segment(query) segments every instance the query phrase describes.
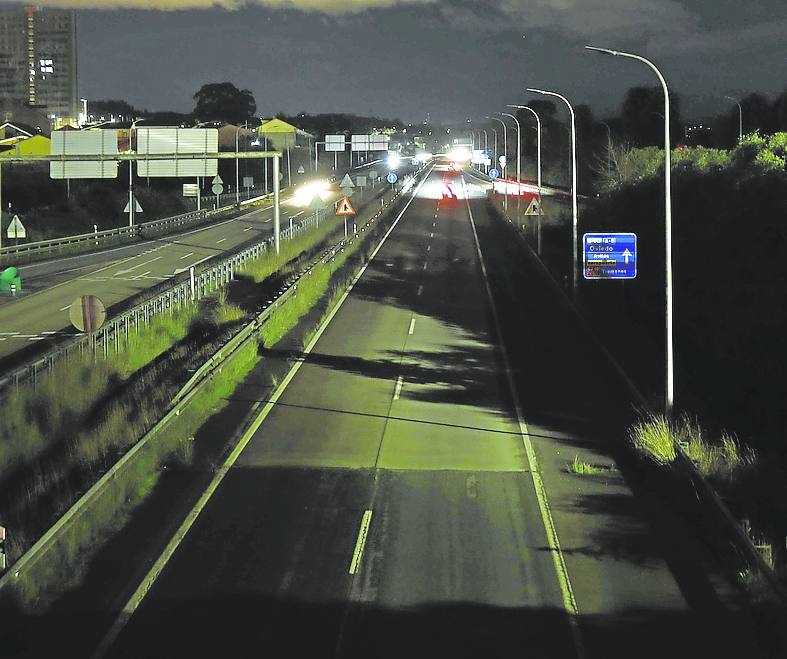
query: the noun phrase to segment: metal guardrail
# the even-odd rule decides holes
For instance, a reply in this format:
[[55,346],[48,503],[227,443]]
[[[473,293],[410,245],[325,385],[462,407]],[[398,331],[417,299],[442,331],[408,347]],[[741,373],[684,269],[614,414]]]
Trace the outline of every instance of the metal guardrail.
[[[103,349],[106,356],[112,343],[118,348],[121,335],[127,336],[130,330],[148,322],[153,316],[186,303],[200,299],[231,281],[235,272],[246,262],[256,258],[273,245],[274,238],[270,237],[228,257],[224,258],[195,274],[193,284],[190,278],[174,284],[162,292],[108,320],[102,328],[92,335],[76,335],[25,365],[7,373],[0,380],[0,394],[11,385],[17,386],[26,381],[35,384],[40,373],[50,368],[55,362],[76,350],[82,351],[88,348],[94,350]],[[320,219],[316,213],[281,231],[280,240],[289,240],[317,224]]]
[[[213,215],[235,208],[235,203],[215,209],[211,208],[193,211],[170,217],[137,224],[132,227],[128,226],[88,233],[0,248],[0,263],[16,264],[39,257],[44,258],[68,251],[79,251],[83,248],[98,248],[171,232],[176,228],[194,225],[203,222]],[[241,207],[268,198],[271,194],[248,198],[240,202]],[[212,199],[207,197],[207,202]]]
[[[304,268],[288,285],[276,293],[264,310],[242,328],[239,333],[218,349],[189,379],[174,396],[165,415],[75,502],[0,578],[0,590],[14,583],[46,555],[72,523],[92,504],[99,498],[107,487],[116,481],[120,473],[136,459],[155,436],[159,432],[188,405],[191,399],[209,379],[214,372],[242,346],[253,337],[281,304],[297,291],[297,286],[301,279],[311,273],[313,267],[336,254],[343,242],[326,249],[308,268]],[[294,226],[292,236],[304,230],[307,222],[315,220],[316,215]],[[382,208],[376,211],[372,210],[364,227],[375,221],[383,212]],[[259,248],[264,250],[271,240],[254,246],[243,252],[249,252]],[[388,199],[388,207],[402,193],[398,191]],[[184,286],[190,286],[190,282],[184,282],[174,287],[180,290]],[[224,265],[235,259],[228,259],[216,266]]]

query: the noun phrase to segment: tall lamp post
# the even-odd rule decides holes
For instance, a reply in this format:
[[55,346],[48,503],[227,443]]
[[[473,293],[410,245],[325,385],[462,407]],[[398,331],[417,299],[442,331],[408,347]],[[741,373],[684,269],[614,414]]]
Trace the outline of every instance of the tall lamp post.
[[521,179],[521,160],[520,156],[521,152],[521,129],[520,124],[517,118],[513,115],[509,113],[502,112],[501,115],[512,118],[516,124],[517,128],[517,184]]
[[638,55],[609,49],[590,46],[585,46],[589,50],[615,56],[619,56],[636,60],[645,64],[653,70],[661,84],[664,96],[664,140],[665,162],[665,277],[666,299],[666,367],[665,398],[665,416],[669,419],[672,415],[674,404],[674,336],[673,332],[674,320],[673,285],[672,252],[672,212],[671,189],[671,151],[670,128],[670,108],[669,91],[665,78],[657,67],[649,60]]
[[572,291],[575,302],[576,301],[578,289],[578,223],[577,200],[577,168],[576,145],[576,132],[575,117],[573,107],[566,97],[556,92],[531,88],[528,88],[527,91],[560,98],[567,106],[570,114],[571,128],[571,162],[572,180],[572,224],[573,246],[573,284]]
[[[483,131],[484,135],[484,151],[488,153],[488,133],[486,129],[480,129]],[[487,174],[488,172],[488,166],[487,168]]]
[[731,100],[737,105],[739,112],[739,144],[742,140],[743,135],[742,114],[742,108],[740,102],[735,98],[731,96],[725,96],[726,99]]
[[540,117],[531,107],[523,105],[509,105],[508,107],[525,110],[529,111],[535,117],[537,124],[537,180],[539,203],[539,213],[537,217],[537,253],[541,256],[541,215],[542,193],[542,143],[541,141],[542,133]]
[[[497,117],[487,116],[486,118],[499,122],[503,127],[504,154],[507,158],[507,126],[503,120]],[[503,190],[504,188],[504,205],[507,211],[507,187],[504,183]],[[501,164],[501,170],[504,170],[503,166]]]

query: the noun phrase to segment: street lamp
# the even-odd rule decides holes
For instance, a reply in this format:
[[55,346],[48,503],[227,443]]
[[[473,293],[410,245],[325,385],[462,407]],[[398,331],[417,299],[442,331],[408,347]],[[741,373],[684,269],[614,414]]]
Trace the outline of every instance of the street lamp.
[[496,163],[497,162],[498,152],[498,134],[497,129],[493,128],[489,129],[492,130],[494,134],[494,140],[493,144],[494,144],[493,152],[494,156],[492,160]]
[[742,108],[740,102],[735,98],[731,96],[725,96],[726,99],[731,100],[737,104],[739,111],[739,144],[742,140],[743,135],[742,116]]
[[577,200],[577,168],[576,145],[576,134],[575,117],[573,107],[566,97],[556,92],[531,88],[528,88],[527,91],[560,98],[567,106],[570,114],[571,128],[572,194],[572,224],[573,246],[573,286],[572,291],[574,300],[576,301],[578,289],[578,223]]
[[502,112],[497,114],[504,116],[512,118],[515,122],[517,127],[517,184],[521,179],[521,160],[520,156],[521,144],[521,129],[520,124],[518,120],[513,114],[507,113]]
[[[239,191],[239,160],[237,154],[239,151],[239,132],[242,126],[238,125],[236,129],[235,141],[236,163],[236,170],[235,174],[236,184],[236,205],[240,204]],[[245,131],[247,128],[248,121],[246,120],[243,127]]]
[[[484,135],[484,149],[485,153],[488,152],[488,134],[486,129],[480,129],[483,131]],[[487,169],[487,174],[488,172],[488,167]]]
[[539,201],[539,213],[537,217],[537,253],[541,256],[541,215],[542,193],[542,167],[541,122],[539,116],[531,107],[523,105],[509,105],[508,107],[526,110],[533,114],[537,123],[537,181]]
[[[135,201],[133,195],[133,161],[129,160],[129,186],[128,191],[129,199],[128,203],[129,207],[129,226],[134,227],[135,207]],[[131,149],[132,143],[132,135],[137,123],[148,119],[144,118],[138,119],[132,121],[129,131],[129,149]]]
[[605,54],[624,57],[637,60],[644,63],[654,71],[662,86],[664,97],[664,140],[665,162],[665,277],[666,299],[666,372],[665,395],[665,414],[668,419],[672,416],[674,402],[674,340],[673,331],[674,315],[673,292],[672,249],[672,213],[671,190],[671,152],[670,129],[670,109],[669,92],[666,81],[660,71],[651,61],[638,55],[609,49],[586,46],[587,49]]
[[[504,154],[507,159],[507,126],[503,120],[499,118],[490,116],[486,116],[487,120],[488,119],[494,120],[500,123],[503,127],[504,147]],[[507,211],[508,206],[507,203],[507,187],[504,183],[503,187],[504,191],[504,205]],[[498,162],[502,171],[504,169],[503,165]]]

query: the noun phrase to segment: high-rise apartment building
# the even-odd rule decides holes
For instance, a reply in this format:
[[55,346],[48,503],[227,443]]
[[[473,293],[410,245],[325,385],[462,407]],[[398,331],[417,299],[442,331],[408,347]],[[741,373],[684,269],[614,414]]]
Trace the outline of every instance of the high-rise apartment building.
[[73,11],[19,5],[0,9],[0,107],[4,104],[18,107],[20,103],[43,111],[51,118],[76,118],[78,113],[76,33],[76,19]]

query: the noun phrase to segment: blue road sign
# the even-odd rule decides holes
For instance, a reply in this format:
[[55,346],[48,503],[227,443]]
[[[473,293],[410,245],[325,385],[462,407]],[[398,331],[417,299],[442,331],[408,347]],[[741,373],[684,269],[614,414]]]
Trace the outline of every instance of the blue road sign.
[[496,169],[494,168],[489,171],[488,175],[491,179],[495,179],[499,177],[501,173]]
[[637,238],[635,233],[586,233],[583,237],[583,255],[584,275],[585,279],[634,279],[637,274]]
[[398,179],[398,177],[395,172],[390,172],[387,176],[387,181],[392,185],[396,183]]

